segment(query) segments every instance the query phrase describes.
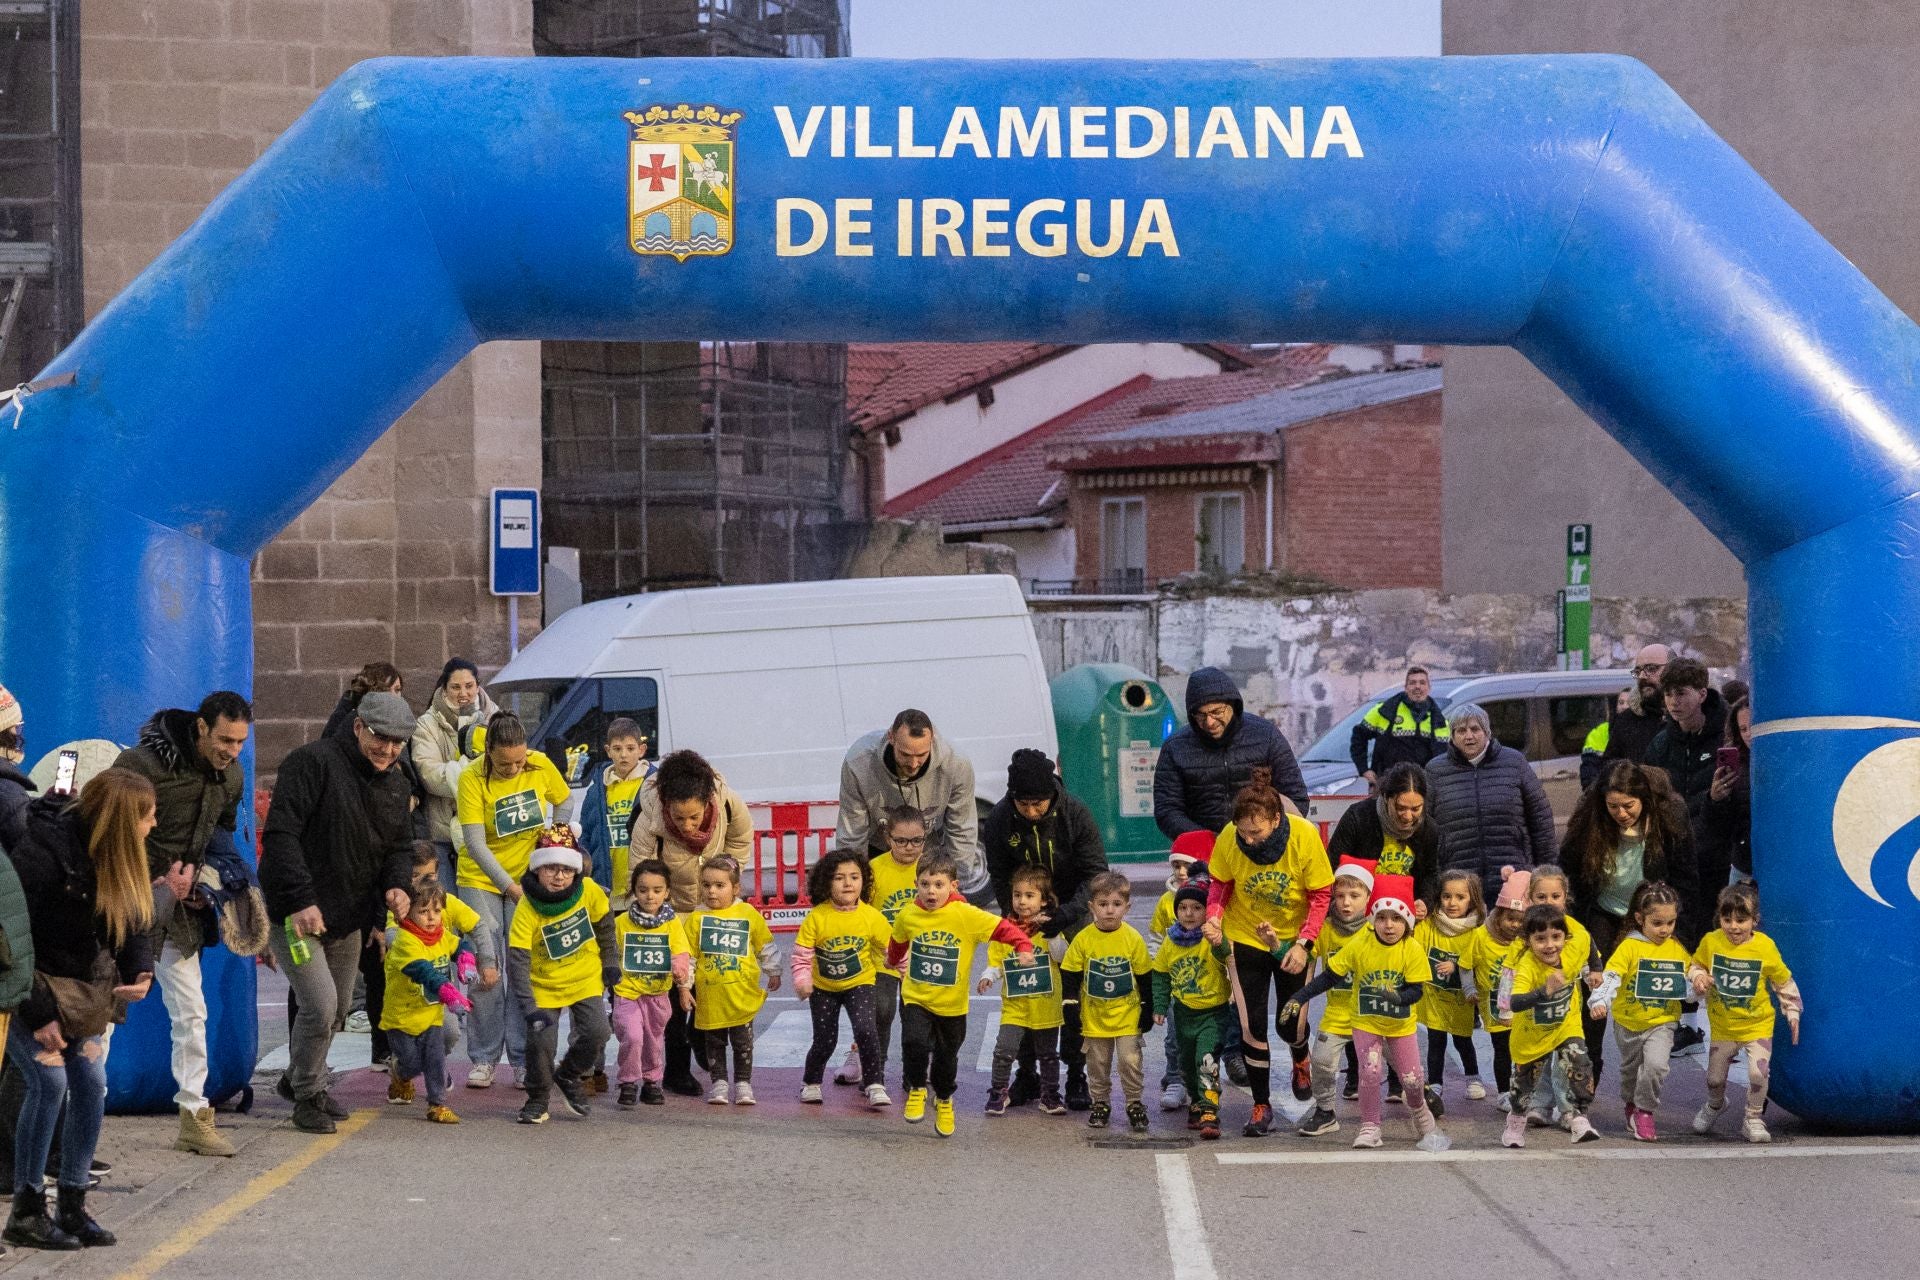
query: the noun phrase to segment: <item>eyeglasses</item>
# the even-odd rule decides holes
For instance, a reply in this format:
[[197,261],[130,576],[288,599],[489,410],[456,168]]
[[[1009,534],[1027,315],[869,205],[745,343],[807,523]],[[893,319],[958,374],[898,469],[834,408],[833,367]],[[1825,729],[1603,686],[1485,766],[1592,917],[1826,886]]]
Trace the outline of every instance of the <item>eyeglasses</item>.
[[891,842],[893,846],[903,848],[915,848],[924,847],[927,843],[927,836],[919,837],[894,837]]
[[1195,710],[1192,714],[1192,719],[1218,723],[1230,720],[1233,713],[1231,708],[1212,710],[1203,708]]
[[1637,665],[1631,668],[1631,673],[1637,676],[1657,674],[1665,670],[1667,663],[1648,663]]

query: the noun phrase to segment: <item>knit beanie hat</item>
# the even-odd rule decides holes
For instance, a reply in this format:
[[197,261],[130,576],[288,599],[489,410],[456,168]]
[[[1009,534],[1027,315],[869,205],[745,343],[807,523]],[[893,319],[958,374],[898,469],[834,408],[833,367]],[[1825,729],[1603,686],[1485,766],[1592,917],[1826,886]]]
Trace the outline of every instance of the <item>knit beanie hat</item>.
[[18,701],[4,686],[0,686],[0,732],[13,728],[23,723],[23,711]]
[[1171,848],[1170,861],[1205,865],[1209,863],[1216,837],[1213,833],[1198,830],[1183,833],[1174,839]]
[[1181,903],[1192,900],[1204,907],[1208,900],[1208,888],[1205,882],[1194,882],[1190,881],[1174,892],[1173,904],[1176,910]]
[[1024,748],[1014,752],[1008,768],[1008,793],[1016,800],[1035,800],[1051,798],[1055,794],[1056,778],[1054,763],[1041,750]]
[[1496,899],[1495,905],[1497,909],[1511,909],[1523,911],[1527,909],[1531,878],[1530,870],[1502,867],[1503,880]]

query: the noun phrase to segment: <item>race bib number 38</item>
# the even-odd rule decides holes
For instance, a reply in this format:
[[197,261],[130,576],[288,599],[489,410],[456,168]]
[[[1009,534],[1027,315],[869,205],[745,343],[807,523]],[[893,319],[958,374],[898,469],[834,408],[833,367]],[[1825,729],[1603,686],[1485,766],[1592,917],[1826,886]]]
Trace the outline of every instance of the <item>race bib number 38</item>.
[[948,987],[957,985],[960,979],[959,967],[960,949],[955,946],[946,946],[915,939],[910,947],[906,975],[909,981],[927,986]]
[[823,948],[815,950],[815,961],[820,977],[830,981],[847,981],[859,977],[863,970],[863,956],[865,948],[859,945],[830,949]]
[[1085,976],[1085,992],[1089,998],[1101,1000],[1123,999],[1134,991],[1134,976],[1129,959],[1123,956],[1089,958]]
[[525,791],[501,797],[495,802],[493,812],[495,834],[502,837],[518,834],[544,825],[544,811],[539,797],[535,792]]
[[1724,1002],[1731,1005],[1745,1005],[1752,1001],[1760,989],[1762,962],[1754,959],[1745,959],[1716,955],[1712,959],[1711,977],[1716,991]]
[[1649,1004],[1681,999],[1687,992],[1684,963],[1680,961],[1641,959],[1636,966],[1632,993],[1636,1001]]
[[665,935],[628,933],[623,939],[622,968],[626,974],[638,976],[665,976],[671,974],[671,960],[670,949]]
[[585,908],[579,908],[559,919],[541,927],[541,939],[547,958],[555,960],[563,959],[578,952],[591,935],[591,927]]

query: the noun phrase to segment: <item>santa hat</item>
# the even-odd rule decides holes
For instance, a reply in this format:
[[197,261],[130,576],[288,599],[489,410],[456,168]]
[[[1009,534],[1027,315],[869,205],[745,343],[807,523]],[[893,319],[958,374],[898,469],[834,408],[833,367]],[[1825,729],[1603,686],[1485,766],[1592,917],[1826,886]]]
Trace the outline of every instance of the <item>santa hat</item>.
[[580,852],[575,848],[557,845],[545,845],[535,849],[530,858],[530,869],[536,871],[545,866],[562,866],[578,874],[583,870],[583,862]]
[[1402,899],[1395,897],[1383,897],[1376,900],[1372,907],[1372,914],[1376,917],[1384,913],[1398,915],[1410,929],[1415,923],[1412,908]]
[[1371,895],[1374,885],[1374,877],[1372,871],[1360,862],[1343,862],[1334,871],[1335,881],[1344,878],[1359,882]]
[[1183,833],[1174,840],[1171,847],[1170,862],[1181,863],[1208,865],[1216,837],[1212,833],[1197,830]]

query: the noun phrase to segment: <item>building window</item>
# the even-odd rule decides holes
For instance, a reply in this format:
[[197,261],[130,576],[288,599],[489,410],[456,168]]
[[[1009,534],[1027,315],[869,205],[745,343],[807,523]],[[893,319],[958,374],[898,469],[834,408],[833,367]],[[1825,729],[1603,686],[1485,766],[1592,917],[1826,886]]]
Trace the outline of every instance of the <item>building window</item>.
[[1196,525],[1196,566],[1204,573],[1238,574],[1245,567],[1245,534],[1243,500],[1239,494],[1207,494],[1198,499]]
[[1144,498],[1104,499],[1101,504],[1101,591],[1135,594],[1144,590],[1146,562],[1146,512]]

